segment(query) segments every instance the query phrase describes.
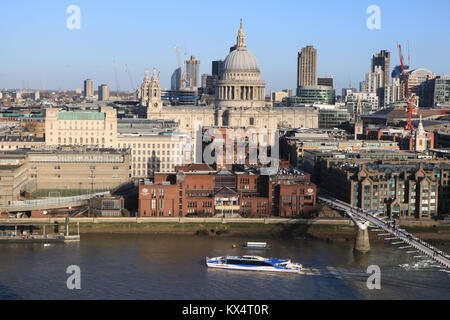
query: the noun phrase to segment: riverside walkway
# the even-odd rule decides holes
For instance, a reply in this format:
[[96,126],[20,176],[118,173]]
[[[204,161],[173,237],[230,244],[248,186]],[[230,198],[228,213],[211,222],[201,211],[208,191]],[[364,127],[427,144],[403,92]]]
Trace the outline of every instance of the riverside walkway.
[[82,206],[87,204],[89,199],[97,196],[101,196],[109,194],[109,192],[102,192],[98,193],[77,196],[69,197],[63,197],[32,200],[16,201],[12,202],[8,205],[0,206],[0,211],[15,212],[20,212],[38,210],[57,209],[61,208]]
[[322,196],[317,198],[324,202],[334,209],[345,213],[354,220],[359,220],[362,225],[368,223],[369,227],[372,226],[372,231],[377,232],[379,236],[390,236],[390,238],[385,238],[385,240],[398,240],[390,243],[395,244],[406,244],[400,249],[412,249],[407,253],[420,254],[414,257],[423,257],[420,255],[425,255],[446,268],[446,271],[450,270],[450,256],[447,254],[420,239],[398,226],[395,226],[389,218],[381,215],[381,212],[365,210],[359,208],[355,208],[344,202],[328,196]]

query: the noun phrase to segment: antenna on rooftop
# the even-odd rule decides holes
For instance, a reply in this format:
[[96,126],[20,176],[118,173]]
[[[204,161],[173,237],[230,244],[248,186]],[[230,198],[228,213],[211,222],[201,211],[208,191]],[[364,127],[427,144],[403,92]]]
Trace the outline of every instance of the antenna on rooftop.
[[45,86],[44,73],[42,73],[41,82],[41,91],[44,91],[45,90]]

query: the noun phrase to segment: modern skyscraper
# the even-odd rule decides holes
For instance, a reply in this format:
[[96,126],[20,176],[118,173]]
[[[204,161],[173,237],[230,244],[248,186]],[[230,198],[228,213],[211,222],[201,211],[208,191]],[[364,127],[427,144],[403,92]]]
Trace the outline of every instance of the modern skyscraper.
[[173,73],[171,77],[171,90],[180,90],[182,86],[182,69],[183,68],[179,67]]
[[304,86],[317,86],[317,51],[313,46],[308,46],[303,48],[298,54],[298,66],[297,83],[297,87]]
[[382,87],[387,87],[390,83],[390,52],[385,50],[381,50],[381,52],[373,56],[372,61],[372,72],[375,72],[376,67],[380,67],[383,72]]
[[383,80],[384,78],[384,73],[381,67],[377,66],[378,67],[375,67],[373,71],[369,73],[366,73],[366,74],[367,92],[369,93],[373,93],[378,94],[378,90],[381,88],[386,87],[382,84],[384,84]]
[[94,95],[94,81],[90,79],[86,79],[84,82],[84,96],[87,97],[93,97]]
[[375,67],[372,72],[366,73],[365,77],[365,81],[360,83],[360,91],[365,93],[374,94],[378,95],[379,108],[383,107],[385,103],[384,100],[385,88],[389,86],[389,84],[385,86],[384,83],[385,73],[380,65]]
[[392,83],[388,86],[384,88],[384,106],[382,107],[387,107],[391,104],[395,103],[404,99],[404,87],[403,82],[400,77],[393,77],[392,79]]
[[104,84],[103,84],[98,87],[98,100],[100,101],[104,101],[109,100],[110,94],[110,89],[108,85]]
[[195,56],[191,56],[190,60],[185,61],[186,67],[186,77],[187,87],[194,88],[199,86],[200,76],[199,72],[200,60],[195,60]]
[[222,60],[218,60],[216,61],[212,61],[212,76],[220,76],[221,72],[222,73],[223,66],[223,62]]

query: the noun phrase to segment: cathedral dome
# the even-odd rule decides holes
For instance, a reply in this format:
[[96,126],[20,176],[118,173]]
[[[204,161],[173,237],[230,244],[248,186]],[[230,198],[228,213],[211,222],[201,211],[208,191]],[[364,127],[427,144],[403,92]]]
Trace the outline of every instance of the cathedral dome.
[[238,32],[237,43],[234,50],[228,55],[224,62],[223,67],[223,72],[259,72],[259,68],[258,63],[255,57],[252,53],[247,50],[245,42],[245,36],[241,18],[240,27]]
[[265,107],[265,82],[260,79],[260,71],[257,60],[253,54],[247,50],[245,36],[241,18],[240,28],[238,32],[237,41],[233,51],[230,52],[223,63],[223,68],[219,79],[216,86],[216,106],[218,109],[223,108],[260,108]]
[[257,60],[253,54],[245,49],[236,49],[230,53],[227,57],[224,62],[223,69],[224,72],[259,72],[259,68]]

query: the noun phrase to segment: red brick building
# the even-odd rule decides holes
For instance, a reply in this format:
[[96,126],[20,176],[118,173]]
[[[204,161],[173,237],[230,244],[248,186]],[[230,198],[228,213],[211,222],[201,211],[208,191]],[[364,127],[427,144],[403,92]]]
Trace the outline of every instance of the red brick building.
[[[400,150],[404,150],[415,151],[415,136],[409,131],[402,128],[391,128],[387,127],[385,128],[373,127],[369,127],[365,129],[365,140],[385,140],[389,141],[398,142]],[[435,144],[434,132],[426,132],[427,149],[433,149]]]
[[265,217],[270,216],[280,216],[287,217],[304,216],[310,214],[314,211],[316,202],[316,186],[309,181],[309,175],[294,173],[288,173],[289,169],[282,169],[284,174],[273,176],[260,175],[258,170],[254,169],[231,171],[224,169],[215,172],[207,165],[203,164],[197,165],[194,164],[177,168],[177,173],[156,173],[154,183],[139,186],[139,216],[144,217],[219,216]]

